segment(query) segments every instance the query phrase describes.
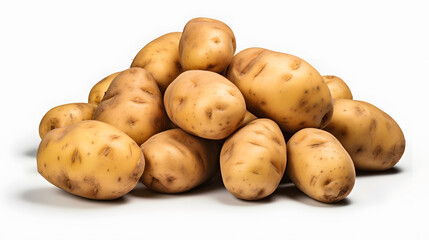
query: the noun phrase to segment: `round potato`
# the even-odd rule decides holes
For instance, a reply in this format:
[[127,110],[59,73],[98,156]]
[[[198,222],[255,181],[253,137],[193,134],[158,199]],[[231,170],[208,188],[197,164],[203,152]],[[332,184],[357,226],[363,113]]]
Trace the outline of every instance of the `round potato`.
[[37,167],[40,174],[48,181],[54,185],[72,194],[83,197],[93,199],[113,199],[121,197],[133,189],[137,183],[143,172],[145,164],[143,155],[138,145],[129,137],[121,131],[103,122],[91,120],[87,120],[66,127],[54,129],[45,135],[40,144],[37,154]]
[[322,76],[330,91],[331,95],[333,99],[353,99],[352,93],[346,83],[340,78],[336,76],[330,75],[324,75],[326,76]]
[[88,103],[97,105],[100,103],[104,96],[111,83],[113,80],[120,72],[116,72],[104,78],[94,85],[89,94],[88,99]]
[[45,114],[40,123],[39,128],[39,135],[42,139],[46,133],[56,128],[60,128],[66,126],[79,122],[92,119],[96,106],[96,105],[85,103],[69,103],[71,104],[66,104],[55,107],[51,109]]
[[180,63],[184,70],[206,70],[221,73],[228,67],[235,52],[236,48],[236,42],[235,37],[231,29],[224,23],[215,19],[203,18],[196,18],[191,20],[185,25],[179,45],[179,49]]
[[173,32],[164,35],[150,42],[141,49],[132,62],[131,67],[137,67],[144,68],[152,74],[159,87],[160,91],[163,93],[169,84],[182,72],[179,57],[179,43],[181,36],[181,32]]
[[283,53],[276,52],[260,48],[249,48],[238,53],[233,59],[228,69],[227,76],[241,91],[246,101],[248,109],[258,117],[265,117],[274,120],[281,128],[284,131],[293,133],[303,128],[311,127],[322,128],[327,124],[332,116],[333,107],[332,103],[332,99],[328,88],[320,74],[309,64],[305,61],[295,56]]
[[288,161],[286,170],[287,174],[296,186],[307,195],[316,200],[327,203],[337,202],[347,197],[353,188],[355,181],[355,169],[352,160],[347,152],[336,138],[329,133],[319,129],[311,128],[307,128],[301,130],[294,134],[287,144]]
[[214,72],[198,70],[190,70],[181,74],[170,84],[165,93],[164,98],[165,109],[170,119],[178,126],[184,130],[194,135],[204,138],[216,140],[226,138],[237,129],[246,112],[246,104],[242,95],[235,85],[222,76]]
[[94,115],[94,119],[105,122],[123,131],[127,134],[140,145],[153,135],[161,131],[165,128],[166,120],[166,116],[163,108],[162,97],[159,89],[151,74],[143,68],[131,68],[122,72],[113,80],[104,97],[96,109]]
[[198,186],[213,176],[218,170],[218,164],[219,149],[218,144],[189,134],[180,129],[172,129],[157,134],[148,139],[141,147],[146,161],[146,165],[144,173],[140,180],[150,189],[158,192],[167,193],[179,193],[187,191]]
[[270,195],[274,192],[281,180],[285,170],[287,160],[286,151],[286,145],[280,129],[276,123],[269,119],[257,119],[244,126],[226,140],[222,148],[220,156],[220,165],[222,178],[225,186],[229,192],[238,198],[246,200],[256,200],[261,199]]
[[401,158],[405,149],[405,138],[401,129],[394,119],[384,112],[376,107],[366,102],[347,99],[336,99],[334,102],[334,114],[330,123],[326,126],[325,130],[331,133],[340,141],[351,157],[357,170],[366,170],[379,171],[386,170],[393,167]]

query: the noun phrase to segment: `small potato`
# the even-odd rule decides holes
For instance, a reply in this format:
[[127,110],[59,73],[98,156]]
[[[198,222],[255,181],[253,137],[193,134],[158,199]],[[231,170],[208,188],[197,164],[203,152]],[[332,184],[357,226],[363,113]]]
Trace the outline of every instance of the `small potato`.
[[184,130],[194,135],[204,138],[216,140],[226,138],[237,129],[246,112],[246,104],[242,95],[235,85],[222,76],[214,72],[198,70],[190,70],[181,74],[170,84],[165,93],[164,98],[165,109],[172,122]]
[[320,74],[307,62],[295,56],[283,53],[276,52],[260,48],[249,48],[235,55],[228,69],[227,78],[239,88],[245,98],[248,109],[258,117],[263,117],[272,119],[280,126],[283,131],[293,133],[303,128],[311,127],[322,128],[327,124],[332,116],[333,107],[332,103],[332,99],[328,88]]
[[116,72],[104,78],[94,85],[89,94],[88,99],[88,103],[97,105],[100,103],[104,96],[111,83],[113,80],[120,72]]
[[167,193],[179,193],[187,191],[198,186],[213,176],[219,169],[218,163],[219,149],[218,144],[189,134],[180,129],[172,129],[154,135],[141,146],[146,162],[146,168],[140,180],[150,189],[158,192]]
[[326,76],[322,76],[330,91],[331,95],[333,99],[353,99],[352,93],[346,83],[340,78],[336,76],[330,75],[324,75]]
[[269,119],[257,119],[244,126],[226,140],[222,148],[220,158],[221,175],[225,186],[229,192],[238,198],[246,200],[256,200],[261,199],[270,195],[274,192],[281,180],[285,170],[287,160],[286,151],[286,145],[280,129],[276,123]]
[[182,36],[179,45],[179,49],[180,63],[184,70],[206,70],[221,73],[228,67],[235,52],[236,48],[236,41],[233,33],[229,26],[222,22],[214,19],[206,18],[196,18],[189,21],[184,28]]
[[40,174],[48,181],[54,185],[72,194],[83,197],[93,199],[114,199],[123,196],[134,188],[142,174],[145,166],[144,157],[138,145],[129,137],[121,131],[103,122],[91,120],[87,120],[66,127],[54,129],[45,135],[40,144],[37,154],[37,167]]
[[394,119],[384,112],[376,107],[366,102],[347,99],[336,99],[334,102],[334,114],[330,123],[326,126],[325,130],[333,134],[341,143],[350,155],[357,170],[383,171],[393,167],[401,158],[405,149],[405,138],[401,129]]
[[161,131],[165,128],[166,120],[166,116],[163,108],[162,97],[158,87],[151,74],[143,68],[131,68],[120,73],[112,82],[103,99],[95,110],[94,119],[105,122],[120,129],[130,136],[137,144],[141,144],[153,135]]
[[159,87],[160,91],[163,93],[169,84],[182,72],[179,57],[179,43],[181,36],[181,32],[173,32],[164,35],[150,42],[141,49],[132,62],[131,67],[137,67],[144,68],[152,74]]
[[60,128],[66,126],[79,122],[92,119],[92,117],[96,107],[96,105],[85,103],[69,103],[71,104],[66,104],[55,107],[51,109],[45,114],[40,123],[39,128],[39,135],[42,139],[46,133],[56,128]]
[[287,144],[288,163],[286,168],[287,174],[293,182],[299,189],[312,198],[322,202],[329,203],[337,202],[348,196],[354,186],[355,178],[355,170],[352,160],[347,152],[336,138],[329,133],[319,129],[307,128],[301,130],[294,134]]

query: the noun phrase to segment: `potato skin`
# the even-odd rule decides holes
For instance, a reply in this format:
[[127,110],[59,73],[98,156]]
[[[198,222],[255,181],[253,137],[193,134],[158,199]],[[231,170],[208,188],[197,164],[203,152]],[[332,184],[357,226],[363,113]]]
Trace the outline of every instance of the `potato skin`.
[[256,119],[240,129],[226,140],[222,148],[220,156],[220,163],[221,173],[224,184],[228,191],[236,197],[245,200],[256,200],[261,199],[270,195],[274,192],[281,180],[284,173],[287,161],[286,150],[286,145],[280,129],[276,123],[269,119]]
[[96,105],[85,103],[69,103],[71,104],[66,104],[55,107],[49,110],[44,116],[41,121],[39,125],[39,135],[42,139],[46,133],[54,129],[59,128],[73,124],[79,122],[92,119],[92,117],[96,107]]
[[287,168],[287,173],[290,178],[299,189],[312,198],[322,202],[329,203],[337,202],[347,197],[353,188],[355,181],[355,169],[352,160],[347,152],[336,138],[328,132],[319,129],[311,128],[307,128],[301,130],[294,134],[287,144],[288,161]]
[[160,91],[163,93],[167,87],[182,71],[179,59],[179,43],[182,33],[180,32],[171,32],[173,33],[168,33],[157,38],[146,45],[140,50],[132,62],[131,67],[137,67],[144,68],[152,74],[159,87]]
[[171,129],[154,135],[143,144],[141,146],[146,162],[145,171],[141,178],[141,182],[154,191],[165,193],[179,193],[187,191],[198,186],[213,176],[219,170],[219,146],[214,142],[191,135],[180,129]]
[[247,110],[244,116],[238,125],[238,128],[237,129],[242,127],[246,125],[252,121],[258,118],[250,112],[248,111]]
[[232,31],[229,26],[222,22],[214,19],[206,18],[196,18],[191,20],[185,25],[179,45],[179,53],[181,66],[185,70],[206,70],[221,73],[228,67],[235,52],[236,48],[236,40]]
[[246,113],[246,104],[242,95],[235,85],[222,76],[214,72],[198,70],[190,70],[181,74],[170,84],[165,93],[164,98],[164,103],[167,114],[174,124],[191,134],[204,138],[216,140],[226,138],[235,131]]
[[324,75],[326,76],[322,76],[330,91],[331,95],[333,99],[353,99],[353,97],[350,89],[344,81],[340,78],[336,76],[330,75]]
[[97,105],[100,103],[104,96],[111,83],[113,80],[120,72],[118,72],[111,74],[104,78],[94,85],[91,90],[88,97],[88,103]]
[[296,56],[272,51],[261,48],[248,48],[235,55],[228,69],[227,78],[237,86],[243,94],[249,111],[259,117],[265,117],[274,120],[281,128],[284,131],[293,133],[303,128],[311,127],[322,128],[327,124],[332,116],[333,107],[332,100],[329,89],[318,72],[309,64]]
[[138,145],[129,137],[121,131],[103,122],[91,120],[87,120],[66,127],[54,129],[45,135],[39,146],[37,154],[37,167],[40,174],[48,181],[54,185],[72,194],[83,197],[93,199],[114,199],[123,196],[134,188],[143,172],[145,164],[143,155]]
[[394,119],[384,112],[373,105],[366,102],[347,99],[336,99],[334,102],[334,114],[332,120],[325,129],[336,137],[341,143],[350,155],[357,170],[382,171],[393,167],[401,158],[405,150],[405,138],[401,129]]
[[157,85],[151,74],[143,68],[131,68],[122,72],[113,80],[104,97],[96,109],[94,115],[94,119],[105,122],[123,131],[127,134],[140,145],[153,135],[161,131],[165,128],[166,118],[163,106],[161,94]]

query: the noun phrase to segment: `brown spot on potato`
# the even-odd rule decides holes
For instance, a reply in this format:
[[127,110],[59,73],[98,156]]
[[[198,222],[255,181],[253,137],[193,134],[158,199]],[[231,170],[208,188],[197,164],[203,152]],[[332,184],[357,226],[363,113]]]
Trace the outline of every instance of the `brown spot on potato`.
[[374,158],[377,158],[383,151],[383,149],[381,145],[379,145],[373,150],[373,154]]
[[370,126],[369,125],[369,130],[370,134],[373,134],[374,133],[377,126],[377,122],[376,119],[372,119]]
[[264,193],[264,189],[260,189],[257,193],[257,196],[262,196]]
[[176,177],[172,176],[168,176],[166,179],[169,184],[171,184],[174,180],[178,179]]
[[150,95],[152,96],[156,95],[154,93],[146,89],[142,88],[140,88],[142,92],[143,91],[145,93]]
[[301,99],[299,102],[299,107],[301,108],[308,104],[308,101],[305,99]]
[[137,120],[131,117],[127,120],[127,124],[129,124],[131,126],[135,126],[135,124],[137,121]]
[[291,79],[293,75],[288,73],[287,73],[283,75],[282,76],[282,81],[286,82],[290,80],[291,80]]
[[205,110],[207,111],[205,112],[208,119],[212,120],[212,110],[211,109],[207,109],[209,110]]
[[110,139],[112,140],[116,140],[120,138],[120,136],[118,135],[110,135]]
[[252,174],[259,175],[259,172],[255,170],[256,171],[251,171]]
[[263,71],[266,66],[266,64],[263,64],[254,76],[255,79],[258,75],[260,75],[262,71]]
[[266,102],[265,101],[261,101],[260,104],[261,105],[266,105]]
[[111,150],[112,149],[108,146],[106,146],[100,150],[99,155],[101,155],[108,156]]
[[121,182],[121,177],[118,177],[118,180],[116,181]]
[[78,149],[76,148],[73,152],[71,159],[71,164],[74,164],[77,159],[81,164],[81,157]]
[[278,139],[278,138],[274,136],[271,138],[277,145],[281,146],[282,145],[280,139]]
[[263,147],[265,146],[263,146],[258,143],[250,141],[247,142],[249,143],[256,146]]
[[215,64],[208,64],[206,68],[206,70],[211,70],[217,67],[216,66]]
[[310,182],[310,186],[314,186],[316,183],[317,177],[316,176],[312,176]]
[[327,142],[315,142],[317,143],[313,143],[309,145],[308,146],[312,148],[316,148],[321,146],[325,144]]
[[301,60],[294,60],[294,62],[292,66],[290,67],[294,70],[296,70],[300,68],[301,64]]
[[143,98],[138,97],[134,97],[131,101],[135,103],[140,104],[146,103],[147,102],[142,99]]
[[324,184],[325,186],[330,184],[332,181],[333,180],[328,179],[326,180],[325,180]]

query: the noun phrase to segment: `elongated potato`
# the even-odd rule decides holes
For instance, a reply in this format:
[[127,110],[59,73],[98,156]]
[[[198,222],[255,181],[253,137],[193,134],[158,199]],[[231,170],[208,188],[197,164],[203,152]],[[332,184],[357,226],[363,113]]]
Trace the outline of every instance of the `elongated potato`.
[[330,91],[331,95],[333,99],[353,99],[353,97],[349,87],[347,85],[342,79],[336,76],[330,75],[324,75],[326,76],[322,76]]
[[45,114],[40,123],[39,128],[39,135],[42,139],[46,133],[56,128],[60,128],[66,126],[79,122],[92,119],[92,117],[96,107],[96,105],[84,103],[69,103],[71,104],[66,104],[55,107],[51,109]]
[[121,131],[103,122],[91,120],[87,120],[66,127],[54,129],[45,135],[40,144],[37,154],[37,167],[40,174],[48,181],[54,185],[72,194],[87,198],[96,199],[114,199],[123,196],[134,188],[143,172],[145,164],[143,155],[138,145],[129,137]]
[[113,80],[120,72],[116,72],[116,73],[111,74],[108,76],[99,81],[98,83],[93,86],[89,94],[88,99],[88,103],[97,105],[100,103],[108,89],[110,85]]
[[167,87],[182,71],[179,59],[179,43],[181,36],[181,32],[173,32],[161,36],[147,44],[141,49],[132,62],[131,67],[137,67],[144,68],[152,74],[159,87],[160,91],[163,93]]
[[145,171],[140,180],[150,189],[158,192],[167,193],[179,193],[187,191],[198,186],[213,176],[219,170],[219,147],[217,143],[191,135],[180,129],[172,129],[154,135],[141,146],[146,162],[146,166]]
[[194,135],[204,138],[216,140],[226,138],[237,129],[246,112],[246,104],[242,95],[235,85],[222,76],[214,72],[198,70],[190,70],[181,74],[170,84],[165,93],[164,98],[165,109],[172,122],[184,130]]
[[256,200],[261,199],[270,195],[274,192],[281,180],[285,170],[287,160],[286,151],[286,145],[280,129],[276,123],[269,119],[256,119],[240,129],[226,140],[222,148],[220,158],[221,175],[225,186],[229,192],[238,198],[246,200]]
[[336,138],[328,132],[318,129],[308,128],[301,130],[294,134],[287,144],[288,161],[287,168],[287,174],[293,182],[299,189],[312,198],[322,202],[328,203],[337,202],[347,197],[353,188],[355,180],[355,169],[352,160],[347,152]]
[[162,97],[158,87],[151,74],[143,68],[131,68],[120,73],[112,82],[103,99],[95,110],[94,119],[105,122],[123,131],[127,134],[140,145],[153,135],[161,131],[165,128],[166,120],[166,116],[163,108]]
[[382,171],[393,167],[401,158],[405,149],[405,138],[401,129],[394,119],[384,112],[376,107],[366,102],[347,99],[336,99],[334,102],[334,115],[330,123],[326,126],[325,130],[333,134],[339,140],[350,155],[355,165],[356,169],[361,170]]

